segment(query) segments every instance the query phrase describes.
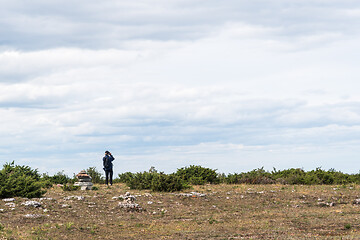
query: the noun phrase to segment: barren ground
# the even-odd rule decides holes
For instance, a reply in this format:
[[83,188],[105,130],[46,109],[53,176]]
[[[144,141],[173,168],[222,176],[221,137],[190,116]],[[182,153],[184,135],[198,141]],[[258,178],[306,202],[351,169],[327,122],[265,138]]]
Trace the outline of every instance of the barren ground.
[[[130,190],[123,184],[116,184],[110,188],[100,185],[99,190],[64,192],[60,187],[54,187],[45,194],[46,199],[31,199],[42,203],[41,207],[37,208],[20,205],[27,199],[15,198],[15,208],[11,209],[8,203],[0,200],[0,233],[0,239],[360,239],[360,205],[353,204],[354,200],[360,198],[360,187],[355,185],[339,186],[259,185],[214,185],[196,186],[183,192],[195,192],[207,194],[203,196],[183,196],[178,193],[160,193],[148,191]],[[129,192],[136,197],[136,202],[145,210],[138,212],[128,211],[118,207],[120,200],[112,198]],[[84,200],[64,200],[66,196],[83,196]],[[34,218],[24,216],[31,213]]]

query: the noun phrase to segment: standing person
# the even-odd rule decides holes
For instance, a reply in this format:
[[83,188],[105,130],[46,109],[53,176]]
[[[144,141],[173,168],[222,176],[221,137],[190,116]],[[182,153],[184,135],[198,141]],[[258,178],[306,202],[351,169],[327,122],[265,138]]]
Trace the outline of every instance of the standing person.
[[105,151],[105,156],[103,158],[103,164],[106,178],[105,183],[107,186],[109,181],[110,179],[110,185],[112,185],[113,171],[113,166],[112,161],[115,159],[109,151]]

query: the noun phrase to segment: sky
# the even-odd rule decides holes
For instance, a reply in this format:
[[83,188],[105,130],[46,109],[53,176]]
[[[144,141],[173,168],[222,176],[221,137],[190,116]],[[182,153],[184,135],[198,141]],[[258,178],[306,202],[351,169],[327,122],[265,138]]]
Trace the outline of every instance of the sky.
[[15,0],[0,0],[0,163],[15,161],[15,164],[24,165],[52,174],[62,171],[70,175],[93,166],[102,171],[102,158],[106,149],[115,156],[114,173],[147,171],[151,166],[168,173],[189,165],[199,165],[215,169],[222,173],[244,172],[263,167],[267,170],[295,168],[310,170],[320,167],[327,170],[331,168],[348,173],[358,173],[360,153],[360,2],[353,0],[222,0],[148,0],[96,1],[92,0],[60,1],[34,0],[30,2]]

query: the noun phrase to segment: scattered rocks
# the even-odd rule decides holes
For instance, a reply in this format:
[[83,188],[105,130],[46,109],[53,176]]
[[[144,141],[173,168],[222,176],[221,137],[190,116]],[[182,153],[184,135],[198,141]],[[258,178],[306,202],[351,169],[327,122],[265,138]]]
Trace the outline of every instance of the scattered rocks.
[[0,209],[0,212],[4,212],[4,209]]
[[140,207],[140,205],[136,203],[132,203],[124,201],[125,202],[119,202],[118,206],[121,208],[123,208],[128,211],[137,211],[139,212],[144,210]]
[[64,208],[69,208],[72,207],[68,204],[62,204],[61,207]]
[[191,192],[189,193],[182,193],[178,194],[179,196],[192,197],[205,197],[206,195],[206,194],[195,192]]
[[335,203],[333,202],[329,203],[325,202],[318,202],[318,204],[317,202],[318,206],[323,207],[331,207],[335,206]]
[[96,207],[96,203],[94,202],[88,202],[88,206],[89,208],[93,208]]
[[2,199],[2,201],[7,202],[11,202],[15,201],[15,198],[4,198],[6,199]]
[[23,203],[20,205],[24,205],[26,207],[33,207],[38,208],[36,207],[41,207],[41,203],[36,201],[27,201]]
[[132,195],[128,192],[126,192],[125,195],[122,195],[117,198],[119,199],[123,199],[123,201],[118,204],[119,207],[124,209],[128,211],[135,211],[139,212],[143,211],[139,204],[135,203],[136,197]]
[[45,217],[43,216],[45,215],[37,214],[25,214],[27,215],[23,215],[23,217],[28,218],[34,219],[39,218]]
[[44,198],[40,198],[39,201],[49,200],[50,201],[54,199],[52,198],[42,197]]
[[125,201],[132,201],[130,202],[136,201],[136,196],[130,194],[130,192],[126,192],[124,195],[116,196],[111,199],[117,199]]
[[153,204],[153,202],[152,201],[148,201],[147,204]]
[[64,197],[64,200],[77,200],[82,201],[86,198],[83,196],[67,196],[69,197]]
[[360,205],[360,199],[355,199],[353,202],[353,204],[358,205]]
[[4,205],[10,208],[15,208],[16,207],[15,203],[7,203]]

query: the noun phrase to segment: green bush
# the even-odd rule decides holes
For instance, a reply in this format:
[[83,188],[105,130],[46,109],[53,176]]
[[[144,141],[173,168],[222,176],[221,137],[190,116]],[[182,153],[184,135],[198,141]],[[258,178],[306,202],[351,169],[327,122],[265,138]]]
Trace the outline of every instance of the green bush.
[[166,175],[168,174],[161,173],[157,173],[153,176],[151,184],[151,189],[152,191],[169,192],[179,191],[188,187],[180,177],[174,174]]
[[61,184],[74,183],[76,179],[75,178],[71,178],[67,176],[64,172],[65,171],[61,171],[52,176],[46,175],[48,174],[43,174],[42,178],[49,181],[53,184]]
[[328,184],[339,184],[360,183],[360,174],[345,174],[341,172],[337,171],[333,169],[326,171],[320,168],[316,168],[316,170],[309,171],[307,172],[302,169],[298,168],[294,168],[278,171],[274,168],[272,172],[265,171],[262,167],[258,169],[255,169],[249,172],[229,174],[221,177],[222,181],[228,184],[238,184],[242,183],[255,184],[266,184],[270,183],[295,184],[311,185]]
[[104,183],[104,178],[100,172],[98,171],[97,171],[96,167],[89,167],[86,171],[88,175],[92,178],[92,183]]
[[175,174],[185,181],[191,184],[198,185],[202,185],[206,183],[216,184],[220,182],[220,180],[218,177],[218,175],[215,170],[212,169],[199,166],[189,165],[191,166],[178,169]]
[[75,186],[72,184],[64,184],[62,187],[63,191],[76,191],[80,189],[80,186]]
[[46,191],[42,189],[49,186],[49,181],[42,179],[40,175],[37,170],[34,170],[27,166],[14,165],[14,162],[10,163],[3,164],[3,168],[0,172],[0,198],[17,197],[24,197],[28,198],[41,197]]
[[162,172],[158,173],[153,166],[147,173],[147,171],[135,173],[127,172],[122,174],[118,174],[119,178],[118,177],[119,182],[125,183],[132,189],[150,189],[154,191],[159,191],[168,192],[179,191],[187,187],[187,184],[178,176],[174,174],[167,175]]
[[151,185],[153,177],[159,173],[152,173],[144,171],[143,173],[139,172],[133,175],[133,178],[132,178],[126,182],[128,186],[132,189],[151,189]]
[[225,178],[225,182],[229,184],[239,184],[243,183],[250,184],[268,184],[275,183],[275,181],[272,177],[270,173],[266,171],[262,168],[258,168],[253,170],[249,172],[237,174],[238,173],[230,174],[226,177]]
[[118,174],[118,178],[116,178],[112,181],[115,183],[127,183],[131,181],[134,177],[135,174],[130,172],[124,172],[126,173]]

